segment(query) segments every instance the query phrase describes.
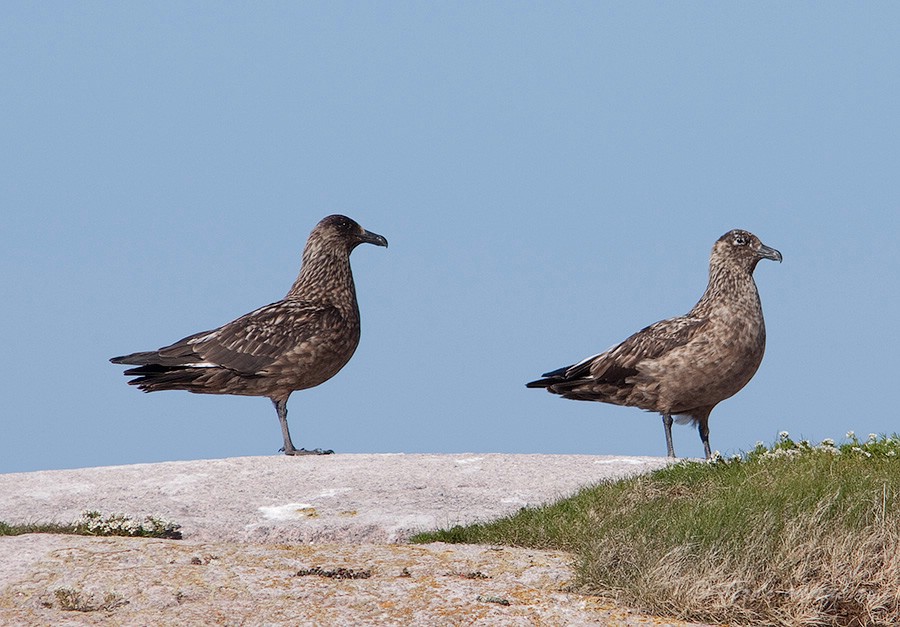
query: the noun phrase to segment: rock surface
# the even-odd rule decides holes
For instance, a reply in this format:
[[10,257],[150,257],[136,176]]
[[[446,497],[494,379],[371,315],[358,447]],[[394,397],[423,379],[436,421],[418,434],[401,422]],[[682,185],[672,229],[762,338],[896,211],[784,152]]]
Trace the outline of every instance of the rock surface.
[[0,625],[179,625],[202,624],[225,625],[684,625],[679,622],[645,616],[567,591],[571,556],[558,552],[469,545],[402,545],[414,531],[493,518],[571,494],[582,486],[660,467],[666,459],[586,456],[462,454],[458,455],[344,455],[290,458],[283,456],[180,462],[0,475],[0,520],[10,523],[70,522],[86,510],[125,514],[136,519],[153,514],[181,524],[184,540],[169,540],[34,534],[0,538]]

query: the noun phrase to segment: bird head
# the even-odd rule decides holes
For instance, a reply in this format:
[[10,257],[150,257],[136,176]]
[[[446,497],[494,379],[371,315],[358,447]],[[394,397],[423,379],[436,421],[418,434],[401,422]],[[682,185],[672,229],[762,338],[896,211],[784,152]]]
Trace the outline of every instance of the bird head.
[[747,231],[739,229],[734,229],[723,235],[714,245],[710,262],[715,265],[723,263],[728,263],[736,265],[752,273],[759,261],[765,259],[781,262],[783,257],[779,251],[763,244],[758,237]]
[[385,237],[364,229],[356,222],[349,217],[335,214],[321,220],[310,235],[310,241],[314,238],[324,245],[330,247],[343,245],[348,252],[360,244],[367,243],[387,247],[388,243]]

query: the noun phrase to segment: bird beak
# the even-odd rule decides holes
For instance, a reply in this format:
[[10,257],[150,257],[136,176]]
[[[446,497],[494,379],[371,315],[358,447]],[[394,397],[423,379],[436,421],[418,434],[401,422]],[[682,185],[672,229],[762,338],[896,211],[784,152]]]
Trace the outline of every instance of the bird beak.
[[388,247],[388,242],[384,236],[365,230],[363,230],[360,239],[361,243],[368,243],[373,244],[379,246]]
[[757,252],[758,256],[761,258],[767,259],[775,261],[782,262],[782,254],[777,250],[773,248],[761,244]]

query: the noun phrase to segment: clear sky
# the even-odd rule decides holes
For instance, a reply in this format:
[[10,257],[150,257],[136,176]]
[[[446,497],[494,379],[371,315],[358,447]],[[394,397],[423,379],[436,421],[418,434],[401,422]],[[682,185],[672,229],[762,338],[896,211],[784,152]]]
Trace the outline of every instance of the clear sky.
[[[709,248],[729,228],[746,228],[783,253],[784,264],[763,261],[755,272],[769,328],[766,357],[751,384],[712,412],[711,447],[730,454],[776,438],[780,430],[812,439],[900,431],[897,409],[900,304],[900,6],[894,3],[390,2],[7,2],[0,9],[0,241],[2,362],[0,420],[0,472],[277,453],[282,442],[274,409],[266,398],[138,392],[108,357],[162,346],[283,297],[299,270],[300,254],[310,229],[325,215],[342,212],[389,239],[391,248],[361,247],[352,256],[363,323],[362,342],[350,364],[331,381],[290,397],[289,416],[295,444],[347,452],[500,452],[665,455],[660,417],[636,409],[564,400],[523,384],[547,371],[603,350],[651,322],[688,311],[706,288]],[[675,448],[680,455],[703,455],[695,429],[675,427]]]

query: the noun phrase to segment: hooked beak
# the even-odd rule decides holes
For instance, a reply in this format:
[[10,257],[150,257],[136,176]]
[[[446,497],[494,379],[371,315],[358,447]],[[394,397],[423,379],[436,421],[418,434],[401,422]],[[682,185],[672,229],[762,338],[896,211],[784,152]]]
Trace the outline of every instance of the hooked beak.
[[781,253],[777,250],[773,248],[761,244],[759,250],[758,248],[757,254],[760,258],[772,260],[781,263],[783,258]]
[[376,233],[364,230],[360,237],[360,243],[366,243],[373,244],[379,246],[388,247],[388,242],[385,237]]

